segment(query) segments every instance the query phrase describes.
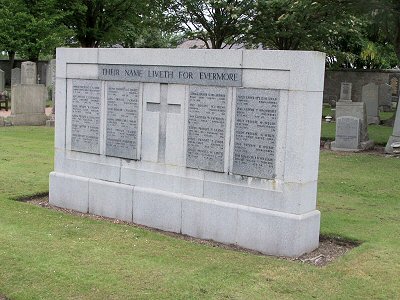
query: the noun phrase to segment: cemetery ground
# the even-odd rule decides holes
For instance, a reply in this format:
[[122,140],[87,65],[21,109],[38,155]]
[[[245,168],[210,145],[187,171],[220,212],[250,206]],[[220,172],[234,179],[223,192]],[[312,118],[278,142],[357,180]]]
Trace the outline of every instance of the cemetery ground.
[[343,239],[359,241],[360,245],[326,266],[319,267],[297,261],[266,256],[177,238],[173,236],[123,223],[119,224],[101,219],[87,218],[41,207],[16,200],[35,195],[45,195],[48,190],[48,173],[53,170],[53,129],[44,127],[0,127],[0,300],[4,296],[10,299],[129,299],[135,298],[156,299],[202,299],[311,299],[396,299],[400,294],[400,283],[398,276],[400,261],[400,216],[400,187],[397,174],[400,167],[400,159],[376,153],[337,153],[321,150],[318,192],[318,208],[322,213],[321,234],[325,236],[338,236]]

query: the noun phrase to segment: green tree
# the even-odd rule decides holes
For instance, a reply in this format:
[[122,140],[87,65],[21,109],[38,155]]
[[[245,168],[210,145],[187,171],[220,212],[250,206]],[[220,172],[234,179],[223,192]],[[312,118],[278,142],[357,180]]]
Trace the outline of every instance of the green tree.
[[188,38],[201,40],[205,43],[206,47],[216,49],[228,47],[234,44],[241,43],[246,35],[250,26],[254,11],[255,0],[172,0],[167,13],[177,22],[180,31],[184,33]]
[[128,23],[135,26],[141,22],[142,13],[149,7],[149,1],[143,0],[61,0],[58,5],[66,13],[63,19],[64,24],[69,28],[74,31],[74,38],[70,41],[83,47],[99,47],[117,39],[115,35],[120,33],[120,29],[124,27]]
[[359,0],[350,1],[338,0],[261,0],[257,3],[255,16],[250,33],[249,40],[254,44],[261,44],[264,48],[288,50],[319,50],[327,53],[327,66],[333,68],[385,68],[396,64],[393,60],[393,49],[385,43],[371,38],[370,30],[374,24],[374,10],[368,3],[361,10]]
[[29,16],[26,11],[23,1],[15,0],[16,1],[4,0],[0,0],[0,50],[7,52],[10,62],[12,68],[14,64],[14,60],[16,52],[22,48],[23,42],[24,37],[25,39],[26,25],[29,20]]
[[126,48],[143,47],[156,48],[171,47],[175,47],[178,41],[180,36],[175,33],[176,25],[171,18],[167,18],[165,14],[168,5],[166,1],[162,0],[151,0],[151,6],[149,2],[144,4],[144,8],[139,17],[136,15],[132,15],[124,20],[109,33],[108,45],[120,45]]
[[25,58],[33,61],[37,61],[40,55],[45,55],[54,54],[56,47],[64,44],[65,39],[69,33],[67,29],[61,22],[62,12],[56,9],[56,0],[0,0],[0,48],[8,52],[11,64],[13,64],[13,60],[16,53]]

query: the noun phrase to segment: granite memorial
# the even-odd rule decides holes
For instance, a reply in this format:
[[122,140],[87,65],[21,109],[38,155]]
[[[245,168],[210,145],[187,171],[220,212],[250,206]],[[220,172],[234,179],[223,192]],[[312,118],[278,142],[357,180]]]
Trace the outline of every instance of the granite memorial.
[[11,86],[19,84],[21,84],[21,69],[19,68],[13,68],[11,71]]
[[37,84],[36,64],[32,62],[23,62],[21,65],[21,84],[15,84],[11,86],[11,116],[7,119],[14,125],[45,125],[47,118],[45,114],[45,109],[46,101],[48,96],[46,87],[42,84]]
[[370,83],[368,84],[363,86],[362,89],[362,102],[364,102],[366,106],[367,116],[367,120],[368,124],[379,124],[380,122],[378,107],[379,101],[379,86],[374,83]]
[[26,61],[21,63],[21,84],[33,85],[37,84],[37,68],[36,63],[30,61]]
[[[367,113],[366,104],[363,102],[352,102],[352,100],[341,100],[337,102],[335,114],[336,122],[343,117],[352,117],[360,120],[360,141],[359,145],[358,150],[366,150],[374,148],[374,142],[369,139],[368,130]],[[347,149],[344,147],[337,147],[335,140],[331,145],[331,149],[337,151],[353,151],[356,149],[352,148]],[[349,86],[349,92],[351,95],[351,86]],[[343,127],[339,123],[337,126]]]
[[352,83],[344,82],[342,82],[341,85],[340,97],[339,101],[352,101]]
[[360,141],[361,123],[361,119],[355,117],[347,116],[343,116],[345,117],[340,117],[336,119],[336,133],[335,140],[332,144],[332,150],[341,151],[360,151]]
[[316,206],[318,165],[325,55],[319,52],[235,50],[133,49],[59,49],[57,51],[56,84],[55,168],[50,175],[50,203],[57,206],[132,222],[164,230],[240,246],[272,255],[297,256],[318,248],[320,216]]

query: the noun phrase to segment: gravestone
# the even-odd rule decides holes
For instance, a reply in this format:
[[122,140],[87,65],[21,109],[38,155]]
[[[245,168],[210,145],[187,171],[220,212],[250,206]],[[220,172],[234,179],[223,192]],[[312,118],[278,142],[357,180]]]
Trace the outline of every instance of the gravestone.
[[226,50],[142,49],[62,49],[57,49],[57,112],[55,136],[55,169],[50,175],[50,203],[57,206],[128,221],[164,230],[236,245],[274,255],[297,256],[318,248],[320,215],[316,208],[317,182],[325,56],[318,52]]
[[361,119],[349,116],[344,117],[340,117],[336,119],[336,133],[335,140],[336,141],[332,142],[331,149],[337,151],[358,151],[360,148],[360,141],[361,123]]
[[[395,121],[393,129],[393,132],[388,141],[385,148],[385,152],[391,154],[395,152],[398,154],[400,149],[400,106],[398,105],[397,104],[397,109]],[[398,146],[394,148],[393,146]]]
[[36,64],[30,61],[21,63],[21,84],[14,84],[11,88],[11,116],[7,118],[9,122],[14,125],[45,125],[47,118],[45,114],[45,108],[48,95],[45,85],[41,84],[37,84],[36,73]]
[[378,107],[379,90],[379,86],[374,83],[370,83],[368,84],[363,86],[362,89],[362,100],[366,105],[367,116],[367,120],[368,124],[379,124],[380,122]]
[[339,101],[352,101],[352,97],[351,99],[352,93],[352,83],[344,82],[341,83],[341,88],[340,97]]
[[380,107],[381,107],[383,111],[391,111],[392,105],[392,89],[390,85],[386,84],[383,84],[379,85],[379,98],[378,103]]
[[47,91],[44,85],[26,85],[22,84],[20,85],[13,85],[11,88],[11,114],[8,120],[14,125],[21,125],[25,126],[36,125],[45,125],[47,118],[45,114],[45,101],[47,98]]
[[56,65],[56,61],[57,60],[53,59],[49,61],[47,65],[46,78],[46,86],[49,87],[49,86],[53,87],[55,83],[55,77]]
[[37,68],[36,63],[28,61],[24,62],[22,62],[21,67],[21,84],[28,84],[33,85],[37,84]]
[[3,92],[5,89],[5,73],[4,71],[0,69],[0,92]]
[[19,68],[13,68],[11,71],[11,86],[19,84],[21,84],[21,69]]
[[335,113],[336,115],[336,121],[342,117],[352,117],[360,119],[360,150],[368,150],[374,148],[374,142],[369,139],[368,130],[367,115],[366,110],[366,106],[364,102],[340,102],[340,100],[337,104]]

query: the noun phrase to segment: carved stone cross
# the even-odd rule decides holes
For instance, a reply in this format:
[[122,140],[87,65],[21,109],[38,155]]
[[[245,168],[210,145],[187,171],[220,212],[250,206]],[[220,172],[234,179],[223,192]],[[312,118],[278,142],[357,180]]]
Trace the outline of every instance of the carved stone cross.
[[168,88],[168,84],[161,84],[161,89],[160,93],[161,95],[160,99],[160,103],[146,102],[146,110],[152,112],[159,112],[159,127],[158,158],[158,162],[165,162],[166,135],[167,115],[168,113],[181,114],[181,104],[171,104],[167,103]]

